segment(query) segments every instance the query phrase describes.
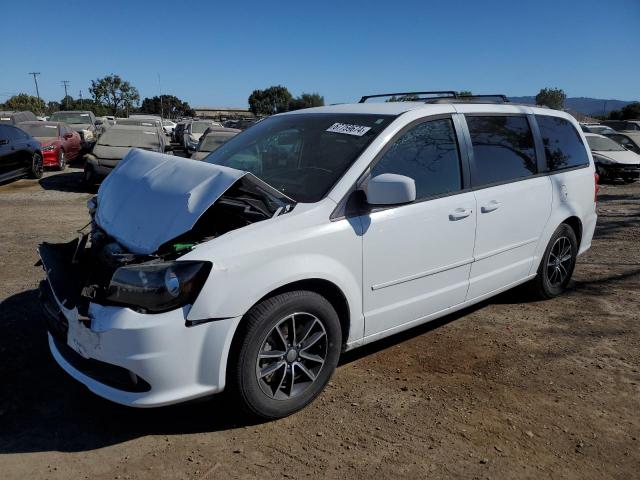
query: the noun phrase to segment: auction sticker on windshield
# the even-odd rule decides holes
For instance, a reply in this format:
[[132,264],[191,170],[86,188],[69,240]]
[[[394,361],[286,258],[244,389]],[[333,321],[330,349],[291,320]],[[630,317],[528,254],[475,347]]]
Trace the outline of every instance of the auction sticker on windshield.
[[371,129],[371,127],[362,126],[350,124],[335,123],[325,131],[329,132],[345,134],[357,136],[361,136]]

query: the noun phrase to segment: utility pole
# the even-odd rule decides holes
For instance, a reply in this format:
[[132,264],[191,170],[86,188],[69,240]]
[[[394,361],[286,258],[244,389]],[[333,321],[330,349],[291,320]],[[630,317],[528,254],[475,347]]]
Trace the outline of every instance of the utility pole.
[[68,96],[67,89],[69,85],[70,82],[67,80],[62,80],[61,82],[64,87],[65,93],[65,101],[66,107],[68,110]]
[[29,74],[33,76],[34,81],[36,90],[37,96],[39,103],[41,102],[41,98],[40,98],[38,85],[37,80],[37,76],[40,75],[40,72],[29,72]]
[[161,116],[161,120],[165,119],[164,118],[163,111],[163,103],[162,94],[160,76],[158,72],[158,78],[160,98]]

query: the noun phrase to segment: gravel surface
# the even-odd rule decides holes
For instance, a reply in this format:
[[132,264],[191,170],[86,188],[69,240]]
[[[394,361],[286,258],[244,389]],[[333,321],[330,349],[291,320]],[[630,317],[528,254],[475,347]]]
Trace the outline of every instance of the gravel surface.
[[49,173],[41,180],[21,180],[0,186],[0,273],[0,479],[28,479],[295,478],[504,478],[637,479],[640,464],[640,185],[604,185],[599,199],[599,223],[592,249],[579,259],[570,291],[553,301],[534,302],[519,288],[477,306],[346,355],[327,389],[314,404],[288,419],[256,425],[249,424],[222,398],[153,410],[127,409],[100,399],[63,373],[49,354],[35,287],[44,274],[35,266],[37,244],[43,240],[66,241],[88,222],[85,204],[90,195],[79,188],[80,170],[69,169],[62,173]]

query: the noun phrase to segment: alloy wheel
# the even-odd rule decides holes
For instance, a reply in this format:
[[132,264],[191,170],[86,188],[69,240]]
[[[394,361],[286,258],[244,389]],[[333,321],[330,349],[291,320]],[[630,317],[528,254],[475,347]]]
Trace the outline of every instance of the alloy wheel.
[[547,260],[546,273],[549,284],[554,287],[561,286],[568,276],[570,271],[571,263],[573,256],[571,241],[566,236],[562,236],[557,238],[551,249]]
[[300,395],[308,389],[316,380],[327,358],[328,349],[327,340],[327,333],[323,324],[317,317],[309,313],[299,312],[287,316],[276,323],[263,340],[256,362],[256,375],[260,388],[268,397],[278,400],[286,400]]

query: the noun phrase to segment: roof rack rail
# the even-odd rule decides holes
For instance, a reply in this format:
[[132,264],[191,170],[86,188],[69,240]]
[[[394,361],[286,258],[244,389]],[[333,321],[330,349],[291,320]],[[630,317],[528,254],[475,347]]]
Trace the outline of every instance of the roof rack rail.
[[[456,91],[423,91],[421,92],[400,92],[383,94],[379,94],[362,96],[359,103],[365,103],[369,99],[373,98],[388,97],[392,97],[394,96],[399,97],[408,96],[431,95],[441,95],[441,97],[436,97],[434,98],[455,98],[458,96]],[[415,101],[422,101],[426,99],[420,98]],[[448,97],[442,97],[442,96],[446,95]]]
[[482,94],[478,95],[460,95],[457,97],[461,98],[484,99],[488,99],[493,98],[498,99],[505,103],[509,103],[510,101],[508,97],[506,95],[502,94]]
[[510,103],[510,101],[506,95],[500,94],[496,94],[492,95],[458,95],[452,98],[446,97],[437,98],[432,98],[425,100],[425,103],[481,103],[497,104]]

